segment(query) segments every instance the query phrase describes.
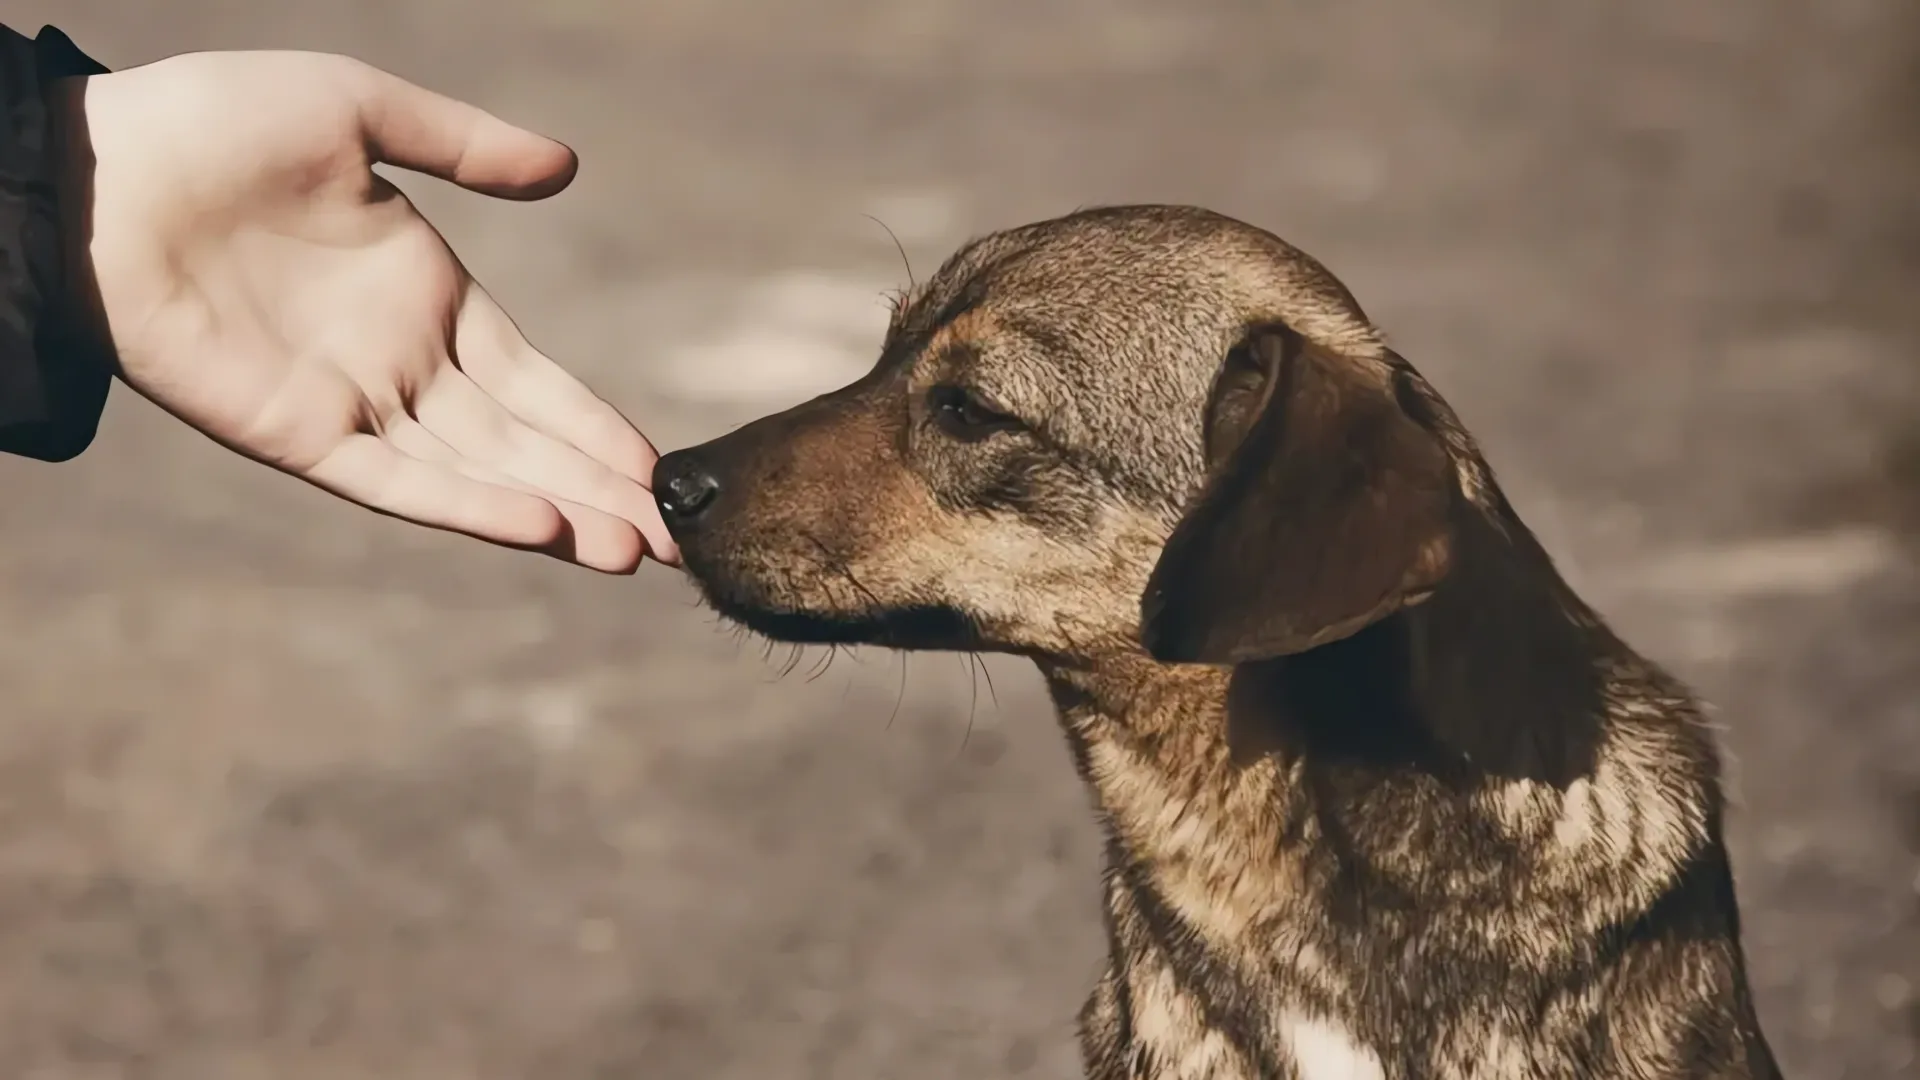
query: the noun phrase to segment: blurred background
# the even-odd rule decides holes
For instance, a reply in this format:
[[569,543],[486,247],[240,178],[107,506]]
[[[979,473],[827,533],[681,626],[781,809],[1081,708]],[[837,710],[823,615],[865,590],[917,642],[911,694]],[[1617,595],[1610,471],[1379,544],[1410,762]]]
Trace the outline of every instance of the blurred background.
[[[1269,227],[1326,261],[1459,409],[1569,577],[1633,640],[1715,701],[1733,763],[1733,839],[1754,979],[1774,1046],[1795,1078],[1920,1076],[1920,581],[1910,557],[1920,523],[1920,13],[1904,0],[1266,0],[168,0],[14,0],[4,18],[27,33],[50,21],[115,67],[194,49],[270,47],[345,51],[570,142],[585,164],[570,192],[522,207],[402,181],[528,333],[672,449],[849,380],[871,362],[902,265],[883,220],[923,274],[968,235],[1107,201],[1199,202]],[[1019,664],[935,655],[842,657],[817,677],[717,624],[672,571],[609,579],[377,519],[223,452],[119,391],[98,444],[69,466],[0,465],[0,1076],[31,1080],[956,1078],[1077,1076],[1070,1025],[1099,958],[1095,832],[1035,676]]]

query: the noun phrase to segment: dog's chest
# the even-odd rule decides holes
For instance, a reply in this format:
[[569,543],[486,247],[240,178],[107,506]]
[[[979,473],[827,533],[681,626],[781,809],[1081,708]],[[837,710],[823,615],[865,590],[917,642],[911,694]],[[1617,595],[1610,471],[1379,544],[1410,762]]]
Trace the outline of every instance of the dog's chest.
[[[1388,1080],[1380,1055],[1364,1044],[1341,1021],[1287,1006],[1260,1019],[1236,1037],[1229,1032],[1237,1025],[1193,997],[1157,952],[1145,951],[1135,954],[1127,968],[1129,1022],[1117,1026],[1131,1035],[1124,1057],[1134,1061],[1130,1071],[1094,1072],[1098,1076],[1140,1075],[1142,1065],[1157,1080]],[[1282,1066],[1278,1077],[1270,1065]]]
[[[1280,1060],[1290,1067],[1287,1080],[1385,1080],[1386,1074],[1379,1056],[1356,1041],[1340,1024],[1289,1011],[1276,1018],[1274,1030]],[[1145,1059],[1154,1062],[1154,1080],[1273,1080],[1248,1057],[1235,1050],[1220,1031],[1194,1027],[1178,1034],[1186,1037],[1160,1038],[1155,1017],[1137,1018]]]
[[1384,1069],[1378,1056],[1357,1042],[1347,1030],[1337,1023],[1318,1019],[1291,1010],[1281,1013],[1276,1026],[1280,1041],[1291,1058],[1296,1080],[1384,1080]]

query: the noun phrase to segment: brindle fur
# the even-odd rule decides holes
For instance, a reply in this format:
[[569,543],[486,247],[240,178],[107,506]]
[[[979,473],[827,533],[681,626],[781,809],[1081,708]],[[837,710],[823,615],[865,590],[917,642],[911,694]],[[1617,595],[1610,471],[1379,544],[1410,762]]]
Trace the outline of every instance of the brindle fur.
[[1716,744],[1686,688],[1625,644],[1570,589],[1504,497],[1470,435],[1434,389],[1385,343],[1346,289],[1313,259],[1260,229],[1196,208],[1141,206],[1089,210],[972,241],[898,303],[876,367],[858,383],[661,461],[655,482],[690,571],[718,611],[778,640],[1014,652],[1039,665],[1106,834],[1108,965],[1080,1016],[1086,1074],[1093,1079],[1777,1077],[1751,1002],[1725,845]]

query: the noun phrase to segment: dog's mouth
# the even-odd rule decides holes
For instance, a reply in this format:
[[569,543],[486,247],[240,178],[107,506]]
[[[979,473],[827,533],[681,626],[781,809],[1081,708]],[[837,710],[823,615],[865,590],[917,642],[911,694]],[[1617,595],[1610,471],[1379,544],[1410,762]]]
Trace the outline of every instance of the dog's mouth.
[[875,606],[866,610],[821,612],[772,597],[764,590],[702,567],[690,556],[685,567],[709,606],[723,617],[761,635],[783,643],[810,645],[871,645],[904,650],[973,650],[978,648],[979,632],[971,619],[962,612],[940,605]]

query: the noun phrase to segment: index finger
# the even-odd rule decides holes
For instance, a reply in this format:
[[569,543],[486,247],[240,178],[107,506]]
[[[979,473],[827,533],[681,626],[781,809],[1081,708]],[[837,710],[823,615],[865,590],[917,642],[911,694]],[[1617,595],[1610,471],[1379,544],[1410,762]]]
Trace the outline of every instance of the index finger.
[[525,339],[509,315],[476,283],[471,283],[455,329],[455,352],[462,370],[494,399],[533,429],[574,448],[650,490],[653,469],[659,456],[655,447],[621,412]]

